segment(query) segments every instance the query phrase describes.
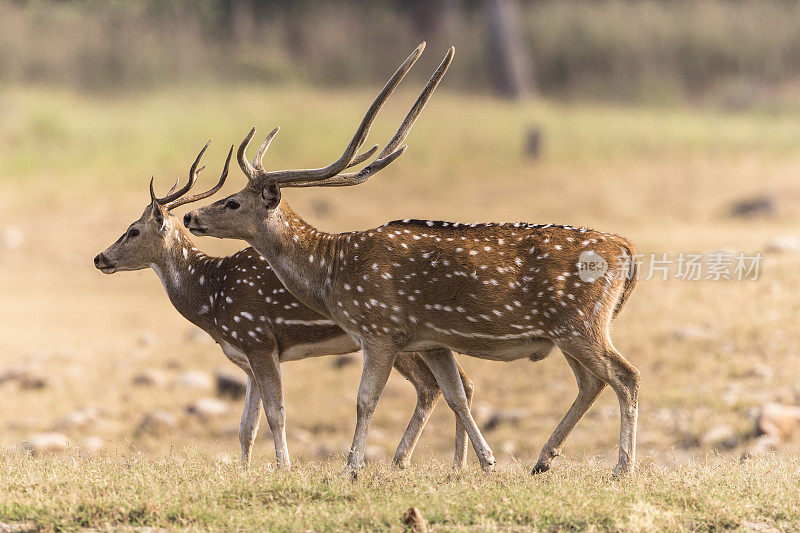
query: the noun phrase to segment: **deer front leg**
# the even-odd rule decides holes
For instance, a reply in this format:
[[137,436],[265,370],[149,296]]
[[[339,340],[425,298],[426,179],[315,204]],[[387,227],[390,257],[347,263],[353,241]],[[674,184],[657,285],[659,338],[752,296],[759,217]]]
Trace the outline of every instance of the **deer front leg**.
[[370,422],[378,401],[384,389],[398,351],[394,348],[365,346],[363,350],[364,354],[364,364],[357,399],[357,420],[353,440],[347,460],[346,471],[355,477],[356,471],[364,467],[364,454],[369,426]]
[[249,360],[254,379],[259,389],[268,423],[273,435],[278,468],[291,468],[285,431],[285,412],[280,369],[277,351],[257,354],[250,356]]
[[247,385],[244,409],[242,415],[239,430],[239,438],[241,446],[241,456],[242,464],[245,470],[249,469],[251,462],[251,457],[252,449],[259,427],[259,421],[261,410],[261,396],[258,387],[254,381],[252,376],[248,375]]
[[448,404],[454,411],[465,428],[471,440],[481,465],[486,470],[494,469],[495,459],[493,453],[480,432],[471,414],[466,394],[457,363],[451,349],[440,349],[422,353],[424,359],[436,377],[439,386]]
[[[457,414],[456,416],[455,445],[454,464],[456,468],[466,468],[468,448],[467,450],[467,440],[468,436],[466,428]],[[471,407],[474,391],[474,385],[470,378],[465,374],[462,368],[458,365],[461,381],[465,391],[468,407],[471,413]]]

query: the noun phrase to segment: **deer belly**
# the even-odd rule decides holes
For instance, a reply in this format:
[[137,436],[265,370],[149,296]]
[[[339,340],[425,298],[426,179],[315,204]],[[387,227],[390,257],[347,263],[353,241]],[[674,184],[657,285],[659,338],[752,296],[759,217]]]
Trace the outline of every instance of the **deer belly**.
[[548,355],[555,345],[551,340],[541,337],[529,337],[521,339],[441,339],[443,338],[416,341],[409,344],[405,349],[409,351],[414,350],[425,351],[440,348],[449,348],[455,352],[483,359],[506,362],[526,358],[535,361],[543,359]]
[[310,342],[305,342],[299,341],[282,348],[280,355],[280,362],[299,360],[311,357],[342,354],[356,351],[360,349],[354,340],[349,335],[342,331],[340,335]]

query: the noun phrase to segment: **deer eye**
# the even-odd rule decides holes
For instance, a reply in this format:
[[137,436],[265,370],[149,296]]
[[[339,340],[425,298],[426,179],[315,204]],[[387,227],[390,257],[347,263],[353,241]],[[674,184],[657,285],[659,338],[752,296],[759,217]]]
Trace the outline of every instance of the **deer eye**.
[[140,233],[140,231],[139,230],[135,228],[131,228],[128,232],[128,237],[130,238],[138,236]]
[[231,209],[238,209],[241,205],[236,201],[232,199],[230,199],[225,203],[225,207]]

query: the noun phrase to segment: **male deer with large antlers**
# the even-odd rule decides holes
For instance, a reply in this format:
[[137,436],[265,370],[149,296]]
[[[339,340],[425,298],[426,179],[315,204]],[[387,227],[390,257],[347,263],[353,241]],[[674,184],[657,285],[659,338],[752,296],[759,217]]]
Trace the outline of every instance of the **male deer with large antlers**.
[[[621,418],[619,458],[615,474],[633,471],[640,374],[612,345],[608,329],[635,285],[634,249],[629,242],[620,237],[587,229],[549,224],[468,224],[414,220],[395,221],[371,230],[339,234],[322,233],[301,219],[281,198],[281,187],[343,186],[361,183],[403,154],[402,144],[422,106],[419,99],[399,130],[377,158],[358,173],[341,174],[353,160],[382,104],[420,55],[424,42],[398,69],[374,101],[340,159],[322,169],[266,171],[260,162],[277,130],[271,132],[250,165],[244,154],[253,134],[251,130],[238,149],[239,163],[250,182],[241,192],[185,215],[186,226],[195,234],[244,239],[264,255],[287,288],[310,307],[331,318],[360,343],[366,355],[358,395],[356,428],[347,468],[361,468],[369,422],[397,354],[410,350],[420,351],[437,378],[446,399],[465,425],[483,467],[492,468],[494,457],[471,417],[452,351],[490,360],[542,359],[558,345],[576,376],[579,391],[576,399],[543,448],[533,473],[547,470],[570,433],[608,383],[619,399]],[[452,60],[452,48],[422,93],[429,97]],[[604,263],[604,271],[579,276],[581,262]]]
[[[303,305],[286,290],[268,264],[253,248],[247,248],[227,257],[209,257],[197,249],[182,224],[169,211],[182,205],[209,197],[220,189],[227,175],[232,149],[217,185],[209,191],[186,197],[197,178],[199,162],[208,144],[201,151],[191,168],[188,183],[176,192],[177,183],[164,198],[156,198],[151,180],[150,189],[151,201],[139,219],[132,223],[119,239],[94,259],[94,265],[104,273],[151,268],[158,274],[173,305],[187,319],[207,332],[221,347],[226,356],[248,374],[245,404],[239,431],[242,461],[245,467],[249,467],[252,447],[258,430],[262,400],[274,439],[278,466],[290,466],[285,434],[285,416],[279,363],[324,355],[347,353],[359,349],[353,339],[332,321]],[[422,430],[441,394],[436,379],[418,353],[404,353],[397,357],[393,366],[414,385],[417,393],[416,408],[394,456],[395,465],[407,466]],[[462,467],[466,460],[466,430],[457,419],[455,462]],[[472,383],[463,372],[461,378],[471,401]]]

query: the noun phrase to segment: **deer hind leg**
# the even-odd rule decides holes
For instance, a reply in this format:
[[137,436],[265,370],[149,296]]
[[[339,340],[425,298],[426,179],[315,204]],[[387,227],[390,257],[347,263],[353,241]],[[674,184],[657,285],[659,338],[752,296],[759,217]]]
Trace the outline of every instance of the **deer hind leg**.
[[258,388],[252,376],[248,374],[246,394],[244,407],[239,428],[239,438],[241,446],[241,458],[243,467],[247,470],[250,466],[251,462],[252,449],[259,427],[259,421],[261,410],[261,396]]
[[484,439],[473,418],[470,411],[470,402],[467,398],[459,367],[456,362],[452,351],[448,349],[440,349],[421,353],[423,358],[431,369],[448,404],[458,417],[463,425],[472,443],[482,467],[487,470],[493,470],[495,459],[492,451]]
[[357,418],[355,431],[347,462],[346,471],[355,477],[356,471],[364,467],[364,453],[370,421],[388,379],[398,351],[395,347],[378,345],[365,345],[363,349],[364,355],[364,364],[357,399]]
[[532,472],[534,474],[541,473],[548,470],[553,459],[558,456],[566,440],[577,424],[593,404],[605,386],[605,382],[594,375],[585,368],[573,357],[565,353],[564,355],[574,374],[578,385],[578,394],[575,400],[565,415],[551,435],[541,451],[539,458]]
[[258,387],[269,426],[273,434],[277,464],[278,468],[291,468],[285,430],[285,411],[281,375],[277,350],[261,352],[254,354],[248,354],[253,377]]
[[[410,459],[423,429],[441,395],[441,391],[434,375],[426,363],[418,353],[399,353],[395,361],[394,368],[410,381],[417,391],[417,404],[413,415],[394,456],[393,463],[400,468],[406,468],[410,463]],[[462,468],[466,465],[467,447],[467,431],[457,415],[456,424],[454,463],[457,468]],[[468,406],[471,406],[474,389],[474,385],[462,368],[458,366],[460,377],[465,390]]]
[[[468,436],[466,428],[461,421],[460,417],[456,416],[455,450],[454,465],[458,468],[465,468],[467,460],[467,455],[468,451],[467,444],[467,438]],[[474,385],[472,381],[466,374],[461,367],[457,364],[462,384],[465,391],[468,406],[470,413],[474,392]]]
[[590,344],[571,342],[560,347],[575,358],[594,375],[612,387],[618,398],[621,418],[620,431],[619,459],[614,471],[615,475],[633,473],[635,462],[635,451],[638,410],[638,397],[640,382],[640,372],[617,351],[609,339],[604,339],[599,342]]
[[424,427],[441,395],[436,379],[418,353],[399,353],[394,363],[394,368],[414,385],[417,395],[417,401],[415,409],[393,458],[393,464],[401,469],[409,466],[411,457]]

